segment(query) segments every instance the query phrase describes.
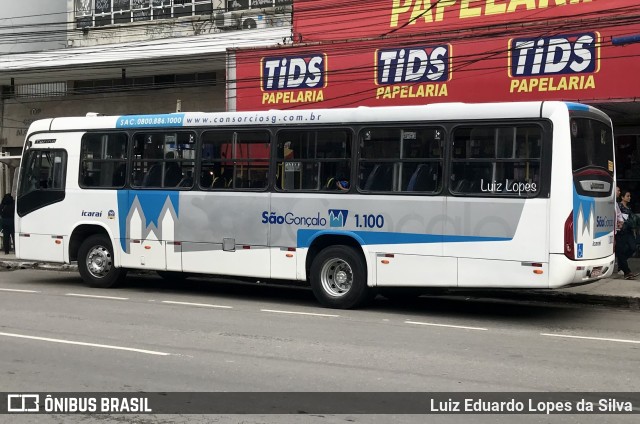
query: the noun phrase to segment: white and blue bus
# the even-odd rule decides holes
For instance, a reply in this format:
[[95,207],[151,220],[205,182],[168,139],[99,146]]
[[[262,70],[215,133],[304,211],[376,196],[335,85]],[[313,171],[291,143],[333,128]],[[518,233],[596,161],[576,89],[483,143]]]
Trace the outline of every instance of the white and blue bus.
[[614,152],[612,123],[604,113],[587,105],[561,102],[525,102],[477,104],[438,104],[421,106],[285,111],[162,114],[158,115],[69,117],[40,120],[31,125],[25,143],[17,195],[16,252],[20,259],[69,263],[76,260],[82,277],[92,287],[112,287],[122,280],[128,269],[156,270],[165,278],[201,274],[268,280],[308,281],[319,302],[326,307],[353,308],[365,302],[379,288],[407,287],[524,288],[554,288],[610,277],[614,267]]

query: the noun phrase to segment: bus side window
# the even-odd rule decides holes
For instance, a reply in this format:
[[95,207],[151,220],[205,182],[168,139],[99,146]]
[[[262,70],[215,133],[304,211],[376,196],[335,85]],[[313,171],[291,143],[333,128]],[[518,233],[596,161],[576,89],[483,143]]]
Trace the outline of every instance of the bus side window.
[[[183,177],[182,169],[180,165],[176,162],[172,161],[165,162],[164,181],[164,187],[177,187]],[[175,157],[174,152],[168,152],[165,159],[174,159]]]
[[202,147],[201,151],[202,163],[200,185],[202,189],[228,190],[239,189],[262,190],[266,189],[268,182],[268,173],[270,154],[270,134],[265,131],[254,130],[242,131],[217,130],[205,132],[202,137]]
[[391,186],[390,171],[390,164],[375,164],[367,177],[364,187],[364,191],[386,191],[390,190]]
[[276,188],[280,190],[293,191],[297,190],[314,191],[332,191],[338,187],[331,184],[331,180],[338,178],[345,182],[350,178],[351,168],[350,163],[352,134],[346,129],[297,130],[283,130],[278,133],[277,150],[277,160]]
[[145,174],[142,181],[142,187],[160,187],[162,180],[162,167],[161,163],[155,163],[150,166],[148,170]]
[[123,187],[126,182],[126,171],[128,136],[124,133],[86,133],[82,138],[81,143],[80,164],[79,183],[80,187],[93,188],[116,188]]
[[134,157],[132,173],[132,186],[148,188],[190,188],[193,184],[193,175],[195,167],[195,133],[188,131],[167,131],[163,132],[151,132],[134,134]]
[[[533,124],[524,124],[520,125],[479,125],[475,127],[457,127],[452,135],[454,140],[449,189],[453,194],[475,194],[486,196],[530,197],[537,195],[539,188],[541,141],[541,128]],[[515,184],[535,188],[527,191],[515,191],[510,188]]]
[[438,165],[434,163],[428,164],[419,164],[410,179],[407,187],[407,191],[435,191],[439,173]]
[[188,172],[180,181],[178,184],[178,187],[182,187],[186,188],[188,187],[192,187],[194,183],[193,177],[191,172]]
[[366,128],[360,134],[360,153],[358,175],[358,185],[361,190],[367,192],[417,192],[425,194],[433,194],[442,188],[442,145],[445,134],[444,128],[435,125],[410,127],[399,125],[395,127],[386,127]]
[[122,162],[124,163],[119,164],[115,171],[113,175],[112,184],[115,187],[120,187],[125,185],[127,172],[126,171],[127,167],[126,162]]

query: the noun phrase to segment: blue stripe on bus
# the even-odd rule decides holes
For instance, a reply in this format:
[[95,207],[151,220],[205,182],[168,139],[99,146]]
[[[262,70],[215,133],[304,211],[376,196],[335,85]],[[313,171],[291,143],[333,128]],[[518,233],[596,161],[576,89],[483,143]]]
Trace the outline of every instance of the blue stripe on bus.
[[322,230],[299,229],[297,233],[297,247],[302,248],[309,247],[316,238],[323,235],[342,235],[352,237],[362,245],[395,244],[447,243],[460,242],[478,242],[509,241],[513,238],[500,237],[466,236],[446,235],[424,234],[390,232],[348,231]]
[[116,128],[150,128],[173,127],[182,127],[184,124],[184,113],[174,113],[170,114],[138,115],[121,116],[117,118]]
[[565,102],[569,110],[574,111],[589,111],[590,107],[587,105],[582,104],[578,103],[569,102]]

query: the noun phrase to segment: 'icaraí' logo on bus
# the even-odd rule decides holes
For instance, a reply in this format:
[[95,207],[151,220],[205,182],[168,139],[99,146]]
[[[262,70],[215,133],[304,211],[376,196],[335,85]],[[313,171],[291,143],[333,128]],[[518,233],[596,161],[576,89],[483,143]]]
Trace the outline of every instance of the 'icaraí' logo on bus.
[[324,97],[323,88],[327,87],[327,58],[325,54],[319,53],[312,53],[304,55],[271,57],[263,58],[261,62],[261,88],[263,92],[262,103],[267,104],[290,103],[311,103],[323,101]]
[[415,98],[448,96],[447,81],[451,80],[451,46],[446,44],[433,46],[419,46],[391,49],[380,49],[375,52],[375,82],[378,86],[376,93],[376,99],[399,98]]
[[[509,75],[512,79],[510,89],[511,93],[561,91],[595,89],[595,75],[599,70],[599,33],[595,32],[534,38],[520,38],[509,40]],[[530,78],[528,79],[514,79],[516,78]]]

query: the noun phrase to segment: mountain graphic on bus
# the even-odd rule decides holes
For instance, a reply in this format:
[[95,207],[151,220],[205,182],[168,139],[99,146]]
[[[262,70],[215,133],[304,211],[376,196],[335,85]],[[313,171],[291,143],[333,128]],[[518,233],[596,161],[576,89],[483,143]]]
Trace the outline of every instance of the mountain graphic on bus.
[[573,193],[574,219],[574,236],[584,235],[585,231],[588,235],[592,233],[591,229],[595,224],[594,215],[595,217],[595,198],[579,195],[574,186]]
[[120,240],[123,251],[129,252],[127,240],[134,239],[155,239],[159,240],[174,239],[175,223],[177,223],[179,212],[179,193],[172,191],[153,191],[119,190],[118,195],[118,213],[120,232]]
[[343,227],[345,226],[348,214],[348,210],[332,209],[328,209],[329,217],[329,221],[330,227]]

